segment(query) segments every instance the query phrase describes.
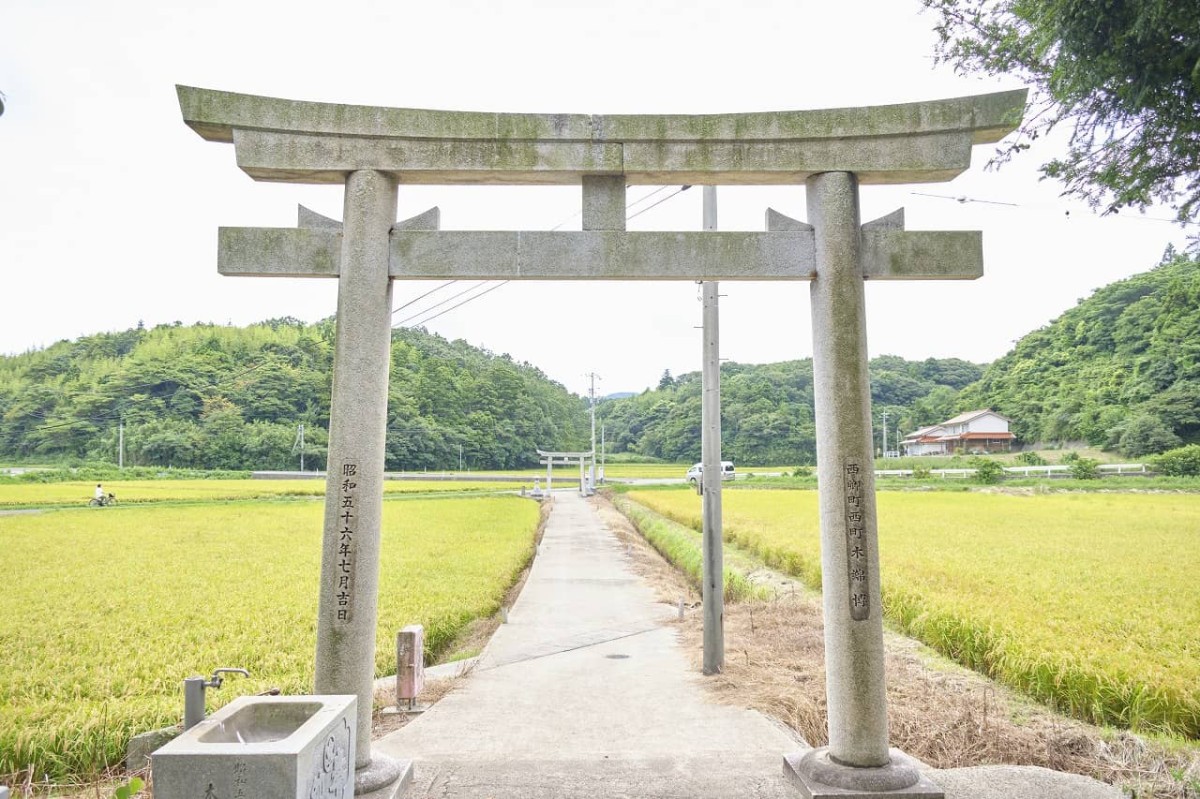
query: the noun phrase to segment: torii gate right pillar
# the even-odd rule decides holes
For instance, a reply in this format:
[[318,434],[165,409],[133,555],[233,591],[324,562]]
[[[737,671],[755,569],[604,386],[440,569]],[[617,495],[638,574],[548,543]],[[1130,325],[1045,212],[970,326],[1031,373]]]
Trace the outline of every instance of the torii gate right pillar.
[[812,314],[827,698],[829,746],[785,757],[785,769],[808,797],[868,797],[886,791],[901,791],[905,797],[943,797],[943,793],[919,772],[914,761],[898,750],[889,749],[880,586],[865,317],[864,271],[861,257],[857,178],[849,172],[825,172],[806,179],[808,216],[815,238],[815,275],[810,288]]

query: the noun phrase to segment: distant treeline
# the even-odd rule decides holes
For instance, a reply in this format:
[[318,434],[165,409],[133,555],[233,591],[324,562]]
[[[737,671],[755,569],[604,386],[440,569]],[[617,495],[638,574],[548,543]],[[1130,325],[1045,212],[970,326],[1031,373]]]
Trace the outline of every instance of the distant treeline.
[[[334,329],[331,319],[310,325],[285,317],[244,328],[207,325],[171,325],[94,335],[16,356],[0,357],[0,457],[25,460],[117,460],[119,425],[124,422],[125,464],[226,469],[290,469],[299,466],[298,427],[303,424],[307,468],[323,468],[327,441]],[[587,417],[585,402],[529,364],[416,330],[393,330],[386,464],[389,469],[450,469],[460,465],[470,468],[508,468],[537,465],[536,448],[578,449],[584,445]]]
[[[730,362],[721,365],[722,433],[722,457],[746,465],[814,464],[816,456],[812,360],[807,359],[762,365],[749,365]],[[629,452],[670,461],[692,461],[701,458],[701,375],[697,371],[674,377],[665,372],[657,388],[634,397],[605,402],[599,410],[610,449],[616,453]],[[981,377],[984,367],[958,359],[930,359],[913,362],[894,356],[881,356],[869,362],[873,408],[876,419],[875,448],[882,449],[882,414],[888,413],[889,449],[896,449],[896,432],[910,432],[917,427],[942,421],[955,413],[959,390]]]
[[[875,357],[869,364],[877,452],[882,448],[883,413],[888,415],[889,449],[895,449],[896,435],[942,421],[962,411],[991,408],[1009,417],[1019,445],[1083,442],[1137,459],[1200,441],[1200,260],[1169,251],[1153,270],[1106,286],[1044,327],[1023,337],[1012,351],[986,368],[958,359],[908,361],[892,356]],[[756,366],[733,363],[722,364],[722,456],[747,465],[811,464],[816,461],[811,359]],[[614,450],[670,460],[697,460],[700,456],[701,392],[699,372],[672,377],[668,372],[655,390],[602,405],[607,436]]]
[[[119,422],[124,421],[126,464],[229,469],[281,469],[298,467],[297,429],[304,424],[307,467],[323,467],[327,436],[334,326],[330,319],[310,326],[287,317],[244,328],[180,324],[84,337],[18,356],[0,357],[0,459],[116,461]],[[882,449],[883,414],[887,413],[888,449],[897,449],[898,434],[945,420],[961,411],[989,407],[1009,417],[1020,444],[1083,441],[1136,459],[1200,440],[1200,261],[1169,252],[1155,269],[1100,289],[1048,325],[1025,336],[1011,352],[986,368],[956,358],[909,361],[890,355],[869,362],[877,450]],[[536,465],[536,448],[585,449],[588,439],[587,404],[529,364],[420,331],[396,329],[393,333],[386,464],[389,469],[438,469],[467,468],[510,468]],[[722,364],[723,457],[745,465],[799,465],[815,463],[812,362],[807,359],[763,365]],[[598,413],[610,451],[670,461],[694,461],[700,458],[701,389],[699,372],[672,377],[668,371],[653,391],[600,403]]]

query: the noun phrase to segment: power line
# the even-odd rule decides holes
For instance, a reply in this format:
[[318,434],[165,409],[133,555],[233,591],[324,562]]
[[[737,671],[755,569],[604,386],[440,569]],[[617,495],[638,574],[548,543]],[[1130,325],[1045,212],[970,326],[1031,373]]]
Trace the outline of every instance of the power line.
[[450,280],[428,291],[416,298],[404,304],[399,306],[392,311],[393,316],[401,310],[440,290],[458,282],[457,280]]
[[490,281],[480,281],[474,285],[462,290],[423,310],[419,311],[396,323],[393,327],[399,327],[404,325],[404,324],[448,303],[461,296],[484,285]]
[[676,191],[652,204],[626,217],[626,222],[652,209],[683,192],[691,188],[691,185],[684,185]]
[[652,191],[635,201],[628,204],[626,210],[629,211],[636,206],[644,202],[655,195],[670,188],[670,185],[664,185]]
[[[1047,204],[1040,204],[1018,203],[969,197],[965,195],[956,196],[912,191],[910,195],[939,199],[952,200],[961,204],[966,204],[970,203],[995,205],[1033,210],[1051,207]],[[1140,214],[1136,215],[1116,215],[1122,219],[1131,219],[1137,221],[1153,221],[1169,223],[1178,223],[1179,219],[1150,216]],[[1063,209],[1063,216],[1071,218],[1071,209]]]
[[[434,315],[417,322],[413,326],[426,324],[441,316],[489,293],[511,282],[510,280],[504,280],[482,292],[466,299]],[[652,209],[692,187],[686,184],[675,191],[640,210],[626,216],[626,222]],[[400,327],[459,296],[480,287],[482,283],[457,294],[439,303],[396,323],[393,327]],[[627,211],[633,206],[641,203],[670,187],[664,186],[650,192],[627,207]],[[574,214],[550,230],[556,230],[580,214]]]
[[417,324],[423,325],[467,303],[477,299],[511,282],[510,280],[504,280],[476,295],[468,298],[457,304],[421,321]]
[[[97,416],[84,417],[62,422],[36,426],[35,431],[47,431],[87,423],[97,424],[120,417],[124,409],[115,408]],[[443,310],[416,322],[412,326],[424,325],[458,308],[508,284],[511,280],[503,280]],[[481,281],[475,285],[458,292],[443,300],[396,323],[393,327],[399,328],[452,301],[486,285],[490,281]],[[204,385],[196,386],[179,383],[180,387],[196,392],[212,389],[236,380],[268,364],[267,358],[238,373]],[[439,285],[393,310],[392,315],[458,282],[458,280],[450,280]],[[626,216],[627,221],[646,212],[689,189],[691,185],[684,185],[675,191],[640,210]],[[668,189],[670,186],[660,186],[627,206],[627,211]],[[121,388],[126,392],[142,388],[148,388],[172,381],[155,381]],[[44,412],[34,411],[26,416],[44,419],[48,418]],[[580,214],[576,213],[551,229],[556,230]],[[94,392],[83,396],[105,396]],[[326,334],[323,338],[327,342],[331,339]],[[128,401],[129,396],[118,398]]]
[[[47,431],[87,423],[97,424],[117,418],[122,415],[124,408],[115,408],[96,416],[84,417],[62,422],[36,426],[35,431]],[[396,323],[393,327],[398,328],[452,301],[486,285],[490,281],[481,281],[475,285],[456,293],[445,299]],[[503,280],[445,309],[414,324],[413,326],[426,324],[458,308],[508,284],[511,280]],[[238,373],[204,385],[194,386],[181,383],[180,387],[197,392],[215,388],[238,379],[266,365],[269,361],[265,358],[258,363]],[[626,215],[626,221],[631,220],[689,189],[692,185],[685,185],[641,210]],[[459,280],[450,280],[439,285],[393,310],[392,315],[455,283]],[[666,190],[669,186],[661,186],[628,205],[627,211]],[[148,388],[172,381],[157,381],[122,387],[125,392],[140,388]],[[46,414],[38,410],[26,415],[46,420]],[[551,229],[556,230],[580,214],[576,213]],[[86,396],[104,397],[94,392]],[[322,339],[328,342],[330,337],[323,334]],[[129,396],[119,398],[128,401]]]
[[971,198],[964,195],[960,196],[955,196],[917,192],[914,191],[909,193],[916,196],[921,196],[933,198],[953,200],[960,204],[973,203],[988,204],[1015,207],[1020,207],[1017,203],[989,200]]

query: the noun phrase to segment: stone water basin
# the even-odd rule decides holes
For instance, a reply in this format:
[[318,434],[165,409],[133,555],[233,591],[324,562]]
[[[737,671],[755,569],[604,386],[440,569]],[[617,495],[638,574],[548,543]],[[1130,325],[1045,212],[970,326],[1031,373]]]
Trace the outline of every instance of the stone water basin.
[[356,696],[319,695],[311,696],[241,696],[152,754],[151,759],[155,799],[307,799],[317,796],[333,799],[353,798],[356,716]]
[[199,743],[261,743],[283,740],[294,733],[324,706],[320,702],[300,701],[281,702],[252,702],[244,705],[199,735]]

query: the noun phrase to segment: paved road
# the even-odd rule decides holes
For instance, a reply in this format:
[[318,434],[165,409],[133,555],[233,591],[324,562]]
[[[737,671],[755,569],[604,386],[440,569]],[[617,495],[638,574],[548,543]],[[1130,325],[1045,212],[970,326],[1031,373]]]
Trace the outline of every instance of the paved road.
[[650,588],[630,571],[623,549],[587,502],[574,493],[558,493],[539,553],[520,597],[464,684],[417,720],[374,744],[383,753],[416,760],[412,797],[724,797],[796,797],[782,777],[782,755],[801,746],[788,732],[755,712],[711,704],[668,625],[673,609],[656,602]]

